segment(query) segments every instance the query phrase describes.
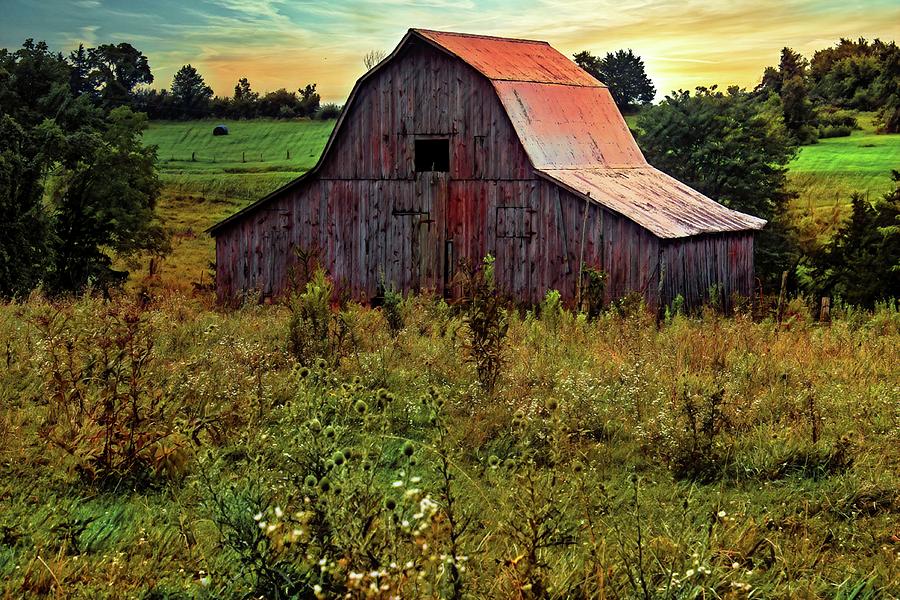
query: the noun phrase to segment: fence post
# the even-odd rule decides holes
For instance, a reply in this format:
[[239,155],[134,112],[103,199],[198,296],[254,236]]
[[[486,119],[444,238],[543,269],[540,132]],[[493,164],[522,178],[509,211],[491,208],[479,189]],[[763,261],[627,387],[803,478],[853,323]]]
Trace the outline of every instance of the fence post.
[[821,297],[821,306],[819,318],[819,322],[830,322],[830,297]]
[[286,152],[286,159],[289,160],[290,158],[290,152],[288,149]]
[[245,151],[242,151],[242,163],[244,163],[246,162],[245,157]]
[[192,162],[196,162],[195,154],[196,153],[192,151],[191,160]]

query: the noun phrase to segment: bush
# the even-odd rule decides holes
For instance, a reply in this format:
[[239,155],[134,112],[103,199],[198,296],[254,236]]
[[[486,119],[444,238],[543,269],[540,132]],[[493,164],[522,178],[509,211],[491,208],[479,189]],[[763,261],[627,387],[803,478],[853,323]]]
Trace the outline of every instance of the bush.
[[335,119],[339,117],[342,111],[342,107],[340,105],[333,103],[326,103],[321,106],[315,115],[317,119],[324,120]]
[[493,391],[502,371],[504,360],[503,354],[509,323],[507,312],[507,302],[495,285],[494,278],[494,258],[489,255],[484,258],[482,266],[479,270],[464,262],[458,274],[463,292],[463,312],[469,335],[466,347],[468,358],[476,367],[478,379],[485,391],[489,394]]
[[834,126],[836,125],[823,126],[825,127],[820,126],[819,131],[819,138],[823,139],[841,137],[847,137],[851,135],[852,129],[848,126],[842,125]]
[[302,293],[293,293],[287,301],[291,316],[288,326],[288,349],[301,365],[310,366],[318,359],[325,360],[333,366],[338,362],[345,348],[350,332],[348,315],[342,311],[335,312],[332,308],[332,298],[334,294],[334,286],[321,267],[317,267]]

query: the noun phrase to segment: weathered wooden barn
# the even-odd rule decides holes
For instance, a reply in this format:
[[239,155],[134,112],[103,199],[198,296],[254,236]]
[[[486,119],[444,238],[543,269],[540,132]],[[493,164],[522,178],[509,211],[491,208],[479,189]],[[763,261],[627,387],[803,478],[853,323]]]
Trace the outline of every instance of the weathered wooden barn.
[[689,308],[701,304],[713,285],[726,301],[734,294],[752,294],[754,234],[766,221],[728,209],[647,164],[606,87],[544,42],[411,29],[390,55],[357,82],[318,163],[311,171],[209,229],[216,239],[217,292],[222,300],[250,291],[266,296],[278,294],[287,284],[296,259],[294,248],[317,249],[332,278],[360,300],[375,298],[381,282],[405,292],[425,289],[452,294],[450,283],[460,259],[479,260],[492,253],[498,285],[523,302],[538,302],[550,288],[559,290],[565,299],[574,299],[581,262],[607,272],[607,301],[637,290],[651,307],[661,307],[681,295]]

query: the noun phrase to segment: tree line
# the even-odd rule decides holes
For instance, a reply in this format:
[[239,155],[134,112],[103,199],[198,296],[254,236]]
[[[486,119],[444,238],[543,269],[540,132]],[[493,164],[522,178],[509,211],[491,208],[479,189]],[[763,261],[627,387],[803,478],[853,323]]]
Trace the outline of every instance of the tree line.
[[146,56],[128,42],[87,48],[81,45],[64,59],[70,69],[70,88],[76,96],[87,96],[95,106],[107,110],[128,105],[133,111],[145,113],[150,119],[190,119],[213,118],[244,119],[263,117],[287,119],[300,117],[325,119],[337,117],[340,108],[333,104],[322,105],[314,82],[292,91],[282,88],[264,94],[254,91],[247,77],[240,78],[235,86],[233,96],[217,97],[197,69],[190,64],[183,65],[176,73],[169,89],[153,89],[154,76]]

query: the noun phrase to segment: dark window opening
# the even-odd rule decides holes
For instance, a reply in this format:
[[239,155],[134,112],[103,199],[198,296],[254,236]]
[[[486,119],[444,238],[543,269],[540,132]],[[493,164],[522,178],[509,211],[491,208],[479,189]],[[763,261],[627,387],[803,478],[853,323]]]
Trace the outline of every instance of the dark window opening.
[[431,171],[442,172],[449,172],[449,138],[444,138],[440,139],[415,139],[415,172],[427,172]]

